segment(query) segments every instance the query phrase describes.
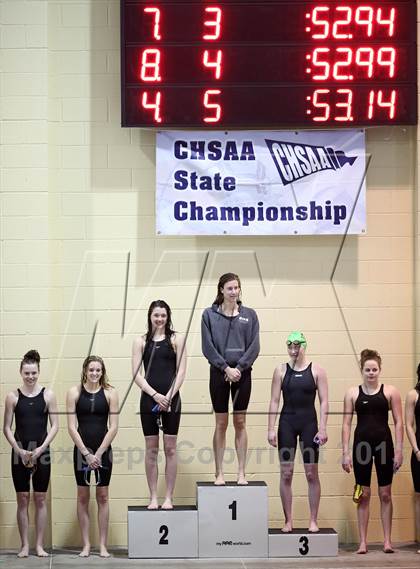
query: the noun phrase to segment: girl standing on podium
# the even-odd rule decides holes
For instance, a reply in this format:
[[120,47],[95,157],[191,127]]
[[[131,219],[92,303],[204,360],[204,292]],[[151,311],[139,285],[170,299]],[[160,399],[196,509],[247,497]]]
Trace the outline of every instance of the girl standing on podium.
[[68,431],[75,445],[73,454],[74,470],[77,486],[77,512],[81,533],[83,545],[80,557],[86,557],[90,556],[89,515],[90,485],[96,486],[96,500],[98,508],[99,543],[99,555],[105,558],[110,557],[107,548],[107,542],[109,519],[109,494],[108,489],[112,471],[112,451],[111,444],[117,433],[119,408],[117,392],[109,383],[104,362],[100,357],[92,355],[86,358],[83,363],[80,384],[71,388],[67,394],[67,409]]
[[[418,535],[420,528],[420,396],[420,363],[417,368],[417,382],[415,386],[407,395],[405,405],[405,413],[406,433],[412,448],[411,461],[411,469],[413,484],[415,492],[415,507],[416,529],[416,535]],[[416,553],[420,554],[420,548]]]
[[158,509],[157,487],[158,475],[159,429],[163,430],[163,442],[166,461],[165,475],[166,483],[166,495],[161,509],[173,509],[173,495],[177,471],[177,462],[176,445],[181,413],[181,402],[179,391],[185,378],[186,368],[186,353],[184,337],[173,330],[169,305],[164,300],[156,300],[150,304],[147,319],[148,328],[146,334],[134,339],[132,351],[132,369],[134,381],[141,388],[140,417],[146,444],[145,469],[150,493],[149,509]]
[[[24,356],[20,364],[21,386],[7,395],[5,402],[3,431],[5,436],[12,447],[12,476],[17,498],[17,519],[19,532],[21,540],[21,549],[17,556],[22,559],[29,556],[29,523],[28,510],[30,499],[30,485],[31,477],[34,494],[36,539],[35,551],[38,557],[45,557],[49,555],[44,549],[43,544],[48,515],[46,500],[51,471],[49,445],[58,432],[58,412],[56,399],[52,391],[38,384],[40,369],[40,356],[36,350],[30,350]],[[15,432],[12,431],[13,417],[15,421]],[[48,420],[52,428],[47,432]]]
[[[377,351],[366,349],[361,352],[360,364],[363,383],[348,390],[345,394],[342,430],[342,446],[343,450],[342,467],[348,474],[353,467],[356,484],[353,499],[357,504],[357,512],[360,542],[357,554],[367,554],[367,535],[371,490],[370,490],[373,462],[375,462],[381,511],[381,516],[384,535],[384,553],[393,553],[391,538],[392,514],[393,508],[392,504],[391,487],[393,476],[402,464],[403,427],[401,397],[395,386],[379,383],[381,369],[381,358]],[[354,433],[353,452],[349,449],[352,418],[355,411],[357,416],[357,425]],[[390,409],[394,420],[395,436],[395,452],[391,432],[388,425],[388,413]]]
[[205,310],[202,316],[202,350],[210,365],[210,392],[216,423],[213,441],[215,461],[215,485],[224,485],[223,460],[225,448],[228,417],[229,394],[232,398],[233,408],[233,421],[235,432],[235,444],[238,460],[238,470],[237,483],[241,485],[246,484],[245,468],[247,449],[246,414],[251,392],[251,374],[252,366],[259,353],[259,323],[255,311],[242,305],[240,298],[241,284],[237,274],[227,273],[220,277],[217,287],[217,294],[213,305]]
[[[319,531],[317,521],[321,490],[318,472],[319,446],[325,444],[328,439],[326,429],[328,410],[328,388],[326,372],[322,367],[306,360],[306,337],[300,332],[295,331],[290,333],[286,341],[289,358],[289,362],[276,367],[273,374],[268,419],[268,443],[278,449],[280,464],[280,493],[286,522],[281,530],[285,533],[293,531],[292,512],[292,481],[294,469],[294,462],[298,438],[303,460],[305,473],[308,484],[308,492],[310,511],[309,532],[315,533]],[[275,425],[281,394],[283,394],[283,405],[276,435]],[[319,428],[314,402],[317,393],[320,404],[320,423]]]

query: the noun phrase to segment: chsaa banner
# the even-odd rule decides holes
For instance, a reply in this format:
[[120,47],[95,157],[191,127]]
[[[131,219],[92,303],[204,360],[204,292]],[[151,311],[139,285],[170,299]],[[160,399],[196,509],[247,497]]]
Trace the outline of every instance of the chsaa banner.
[[365,136],[362,130],[331,131],[284,131],[268,132],[254,131],[208,132],[164,131],[157,134],[157,152],[156,232],[163,235],[281,235],[361,233],[365,231]]

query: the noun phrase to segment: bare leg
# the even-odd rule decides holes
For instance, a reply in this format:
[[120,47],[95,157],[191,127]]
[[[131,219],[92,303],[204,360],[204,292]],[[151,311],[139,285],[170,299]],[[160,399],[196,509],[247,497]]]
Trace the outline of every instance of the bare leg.
[[367,553],[367,535],[369,516],[369,512],[371,492],[370,487],[362,486],[363,490],[363,494],[357,507],[358,527],[359,531],[359,547],[356,553],[361,554]]
[[392,546],[391,537],[392,520],[393,508],[391,490],[391,485],[387,485],[378,488],[381,508],[381,516],[384,535],[384,553],[393,553],[394,551]]
[[223,460],[226,443],[226,431],[228,423],[228,413],[215,413],[216,424],[213,439],[213,446],[215,461],[215,485],[225,485],[223,470]]
[[235,411],[233,415],[233,420],[235,432],[235,445],[238,461],[238,472],[237,483],[240,485],[244,485],[248,484],[245,475],[245,470],[247,451],[248,441],[246,427],[246,411]]
[[34,492],[35,512],[36,540],[36,552],[37,556],[42,557],[47,557],[48,553],[44,550],[43,546],[44,540],[44,536],[47,523],[47,514],[46,493],[42,492]]
[[30,496],[30,492],[16,492],[17,500],[17,520],[19,532],[21,540],[21,549],[17,555],[19,558],[28,557],[29,553],[29,541],[28,534],[29,522],[28,511]]
[[280,462],[280,494],[284,513],[285,521],[282,531],[287,533],[293,530],[292,512],[292,483],[294,468],[294,463],[290,462]]
[[[418,541],[418,537],[420,533],[420,493],[415,492],[415,510],[416,530],[416,538]],[[420,554],[420,549],[416,552]]]
[[157,463],[159,448],[159,435],[145,436],[146,447],[145,466],[146,476],[150,493],[150,502],[147,509],[157,509],[158,507],[157,487],[158,479],[158,467]]
[[77,514],[80,528],[81,532],[82,542],[82,549],[79,555],[81,557],[88,557],[90,554],[89,522],[89,510],[90,488],[87,486],[77,486]]
[[304,464],[305,473],[308,484],[308,493],[310,512],[309,532],[318,532],[319,528],[317,522],[321,490],[318,472],[318,464],[313,463],[311,464]]
[[99,553],[101,557],[111,557],[107,549],[107,543],[109,520],[109,494],[107,486],[97,486],[96,491],[96,498],[98,509],[98,516],[99,538]]
[[177,470],[177,454],[176,447],[177,435],[164,435],[164,449],[166,461],[165,473],[166,487],[166,492],[165,499],[162,505],[162,509],[173,509],[173,494],[176,480]]

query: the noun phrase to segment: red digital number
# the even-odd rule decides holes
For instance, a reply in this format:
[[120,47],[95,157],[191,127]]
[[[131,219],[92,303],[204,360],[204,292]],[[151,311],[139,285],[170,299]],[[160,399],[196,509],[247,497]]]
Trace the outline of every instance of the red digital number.
[[[374,28],[375,24],[386,27],[387,31],[388,37],[393,37],[395,30],[396,9],[390,6],[387,16],[384,8],[378,8],[375,10],[372,6],[364,5],[354,8],[350,6],[336,6],[332,22],[330,24],[330,7],[323,5],[313,9],[311,15],[311,22],[317,32],[312,34],[312,38],[317,39],[326,39],[330,37],[340,40],[353,38],[353,34],[348,32],[345,28],[352,24],[365,27],[365,32],[367,37],[371,37],[374,33]],[[310,27],[305,30],[310,32]]]
[[209,50],[205,50],[203,54],[203,66],[210,68],[214,68],[215,72],[215,78],[220,80],[222,69],[222,50],[217,50],[215,59],[211,60],[210,58],[210,54]]
[[346,18],[342,20],[338,20],[334,22],[332,30],[332,34],[334,38],[339,39],[351,39],[353,34],[339,33],[338,28],[342,26],[349,25],[352,19],[352,9],[347,6],[340,6],[336,8],[336,12],[346,12]]
[[324,39],[328,38],[330,25],[328,20],[324,20],[319,18],[319,13],[323,13],[328,12],[330,8],[326,6],[320,6],[315,8],[312,12],[312,24],[323,27],[323,31],[320,31],[320,33],[313,34],[312,37],[315,39]]
[[330,105],[327,103],[320,100],[323,95],[331,93],[329,89],[318,89],[313,93],[312,102],[313,106],[318,109],[323,109],[323,114],[318,116],[313,117],[313,121],[318,122],[324,122],[328,120],[330,116]]
[[[311,100],[313,106],[317,109],[322,110],[321,114],[312,117],[313,122],[326,122],[332,117],[334,121],[341,122],[350,122],[354,120],[352,112],[353,96],[353,91],[350,89],[339,89],[335,92],[333,91],[336,95],[336,101],[334,106],[339,110],[344,109],[346,114],[344,114],[331,117],[331,108],[330,99],[331,93],[330,89],[316,89],[312,95],[312,99],[309,97],[306,99]],[[312,114],[309,109],[306,114]]]
[[141,69],[140,76],[142,81],[149,82],[160,82],[162,78],[160,74],[160,67],[161,53],[159,49],[146,49],[142,52],[141,65]]
[[154,39],[159,40],[161,39],[160,30],[160,9],[155,7],[145,7],[143,12],[147,13],[154,14],[154,22],[153,35]]
[[377,61],[378,65],[383,66],[389,66],[389,76],[390,78],[394,77],[395,73],[395,69],[396,51],[394,48],[388,47],[383,47],[379,49],[377,56]]
[[365,48],[360,48],[356,51],[356,55],[355,60],[356,64],[362,67],[367,67],[367,77],[371,78],[373,75],[374,49],[367,47]]
[[397,97],[396,90],[392,90],[388,102],[384,98],[384,94],[382,90],[380,90],[377,92],[371,90],[369,94],[368,119],[372,119],[374,115],[374,107],[375,103],[379,108],[385,108],[389,109],[388,115],[390,120],[395,118],[396,106]]
[[339,69],[343,67],[347,67],[351,65],[353,57],[353,52],[351,48],[341,47],[343,48],[337,48],[337,53],[341,53],[345,54],[343,60],[335,63],[333,67],[333,72],[332,74],[334,79],[339,81],[344,80],[353,80],[353,75],[339,74]]
[[[361,6],[356,9],[355,16],[355,20],[357,24],[362,25],[367,27],[367,35],[369,38],[372,34],[373,28],[373,21],[374,15],[373,8],[369,6]],[[362,15],[365,14],[365,16]]]
[[204,94],[203,103],[205,108],[214,110],[215,112],[213,116],[204,117],[204,122],[209,123],[215,123],[220,121],[222,113],[222,109],[220,104],[211,101],[211,97],[217,96],[221,94],[221,89],[214,89],[212,90],[207,90]]
[[337,93],[344,96],[344,100],[336,102],[336,107],[346,109],[346,114],[343,116],[338,116],[334,117],[334,121],[344,122],[353,121],[354,119],[352,115],[352,108],[353,94],[352,90],[348,89],[337,89]]
[[314,80],[323,81],[327,80],[330,74],[330,64],[325,61],[321,61],[319,58],[321,54],[325,54],[330,52],[330,48],[316,48],[313,53],[312,58],[312,64],[316,67],[323,67],[325,71],[321,74],[313,75],[312,79]]
[[142,99],[142,107],[145,109],[154,111],[154,121],[158,123],[162,122],[160,111],[161,105],[161,93],[156,91],[155,95],[155,99],[153,102],[149,102],[149,92],[143,92]]
[[204,26],[214,28],[213,33],[209,33],[202,36],[204,40],[216,40],[220,38],[221,34],[222,11],[221,8],[214,6],[209,6],[204,9],[209,14],[214,14],[215,18],[214,20],[207,20],[204,22]]
[[391,8],[390,11],[389,18],[387,19],[383,18],[382,15],[382,8],[378,8],[376,20],[379,25],[385,25],[389,27],[388,34],[389,37],[392,37],[394,34],[395,12],[395,8]]

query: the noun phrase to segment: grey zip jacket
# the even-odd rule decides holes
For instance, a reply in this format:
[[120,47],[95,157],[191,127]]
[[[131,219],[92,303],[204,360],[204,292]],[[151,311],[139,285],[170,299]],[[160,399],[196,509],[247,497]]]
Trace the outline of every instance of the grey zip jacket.
[[218,305],[214,304],[203,312],[201,325],[202,341],[202,351],[209,363],[223,371],[228,367],[235,367],[242,372],[252,366],[260,351],[259,334],[259,322],[256,312],[252,309],[244,306],[238,301],[239,315],[231,317],[224,315]]

